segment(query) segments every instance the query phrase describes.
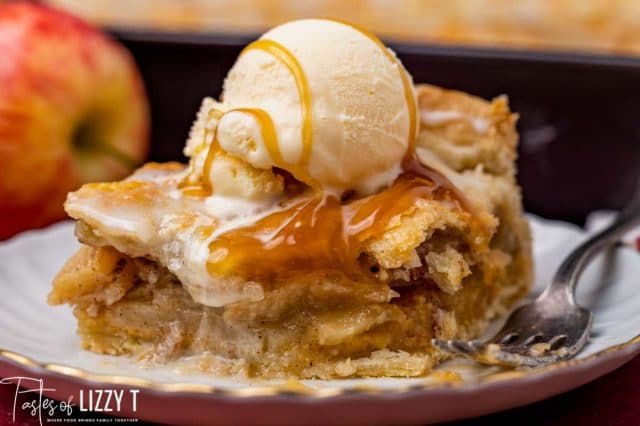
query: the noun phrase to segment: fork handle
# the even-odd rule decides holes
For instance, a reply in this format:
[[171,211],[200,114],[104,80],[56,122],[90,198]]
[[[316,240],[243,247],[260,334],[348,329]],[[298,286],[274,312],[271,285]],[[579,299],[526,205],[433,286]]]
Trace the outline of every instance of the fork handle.
[[597,254],[613,245],[627,232],[640,224],[640,184],[631,201],[610,226],[592,236],[572,251],[559,267],[551,283],[538,298],[559,297],[570,303],[575,304],[574,297],[576,285],[581,274],[589,263]]

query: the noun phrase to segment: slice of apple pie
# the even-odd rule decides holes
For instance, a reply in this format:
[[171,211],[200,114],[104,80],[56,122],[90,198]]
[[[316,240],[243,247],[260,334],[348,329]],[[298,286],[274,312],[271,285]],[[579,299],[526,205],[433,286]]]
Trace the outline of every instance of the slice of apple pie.
[[[137,355],[156,363],[196,356],[201,368],[218,373],[265,377],[415,376],[426,373],[445,356],[432,346],[431,338],[473,338],[484,330],[489,320],[511,308],[528,290],[532,277],[530,237],[515,179],[516,120],[503,97],[491,102],[430,86],[414,86],[399,61],[370,34],[327,19],[288,23],[271,31],[245,49],[226,80],[222,102],[205,98],[185,149],[190,164],[148,164],[122,182],[89,184],[69,195],[65,210],[77,221],[76,234],[84,246],[66,264],[55,279],[49,303],[73,305],[83,348],[100,353]],[[327,55],[323,42],[338,49]]]

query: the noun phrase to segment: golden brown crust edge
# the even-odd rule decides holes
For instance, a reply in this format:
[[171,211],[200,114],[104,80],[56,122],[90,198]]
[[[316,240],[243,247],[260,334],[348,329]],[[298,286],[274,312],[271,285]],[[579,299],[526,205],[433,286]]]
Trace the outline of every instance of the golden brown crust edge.
[[482,165],[485,172],[490,174],[511,177],[515,176],[515,164],[518,136],[515,127],[518,116],[510,111],[507,97],[503,95],[494,99],[490,102],[478,97],[454,90],[449,90],[430,85],[423,84],[416,86],[419,110],[421,115],[421,125],[417,146],[430,150],[455,171],[460,172]]

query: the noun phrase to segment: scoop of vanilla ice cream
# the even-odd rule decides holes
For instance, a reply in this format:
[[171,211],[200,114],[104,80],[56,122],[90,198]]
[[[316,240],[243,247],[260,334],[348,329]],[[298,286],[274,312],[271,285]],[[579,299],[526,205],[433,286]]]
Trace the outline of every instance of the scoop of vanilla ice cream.
[[411,78],[392,52],[371,36],[347,24],[324,19],[307,19],[287,23],[269,31],[243,51],[226,78],[222,98],[225,112],[217,124],[217,139],[221,149],[260,169],[283,168],[307,184],[341,192],[355,190],[362,194],[369,194],[391,183],[400,172],[400,165],[415,134],[415,98]]

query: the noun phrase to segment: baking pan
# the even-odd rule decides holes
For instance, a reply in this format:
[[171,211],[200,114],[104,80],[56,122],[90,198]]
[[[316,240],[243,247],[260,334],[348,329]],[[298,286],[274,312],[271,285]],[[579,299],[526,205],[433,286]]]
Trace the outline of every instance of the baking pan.
[[[547,217],[581,223],[592,210],[619,208],[626,202],[637,181],[640,162],[640,59],[599,55],[420,45],[388,42],[417,81],[464,91],[486,98],[507,94],[513,110],[520,114],[519,180],[523,188],[525,206],[528,211]],[[200,102],[204,96],[219,96],[224,77],[244,45],[258,35],[237,36],[120,31],[111,32],[132,51],[142,71],[150,98],[153,124],[151,158],[157,161],[184,160],[181,151]]]

